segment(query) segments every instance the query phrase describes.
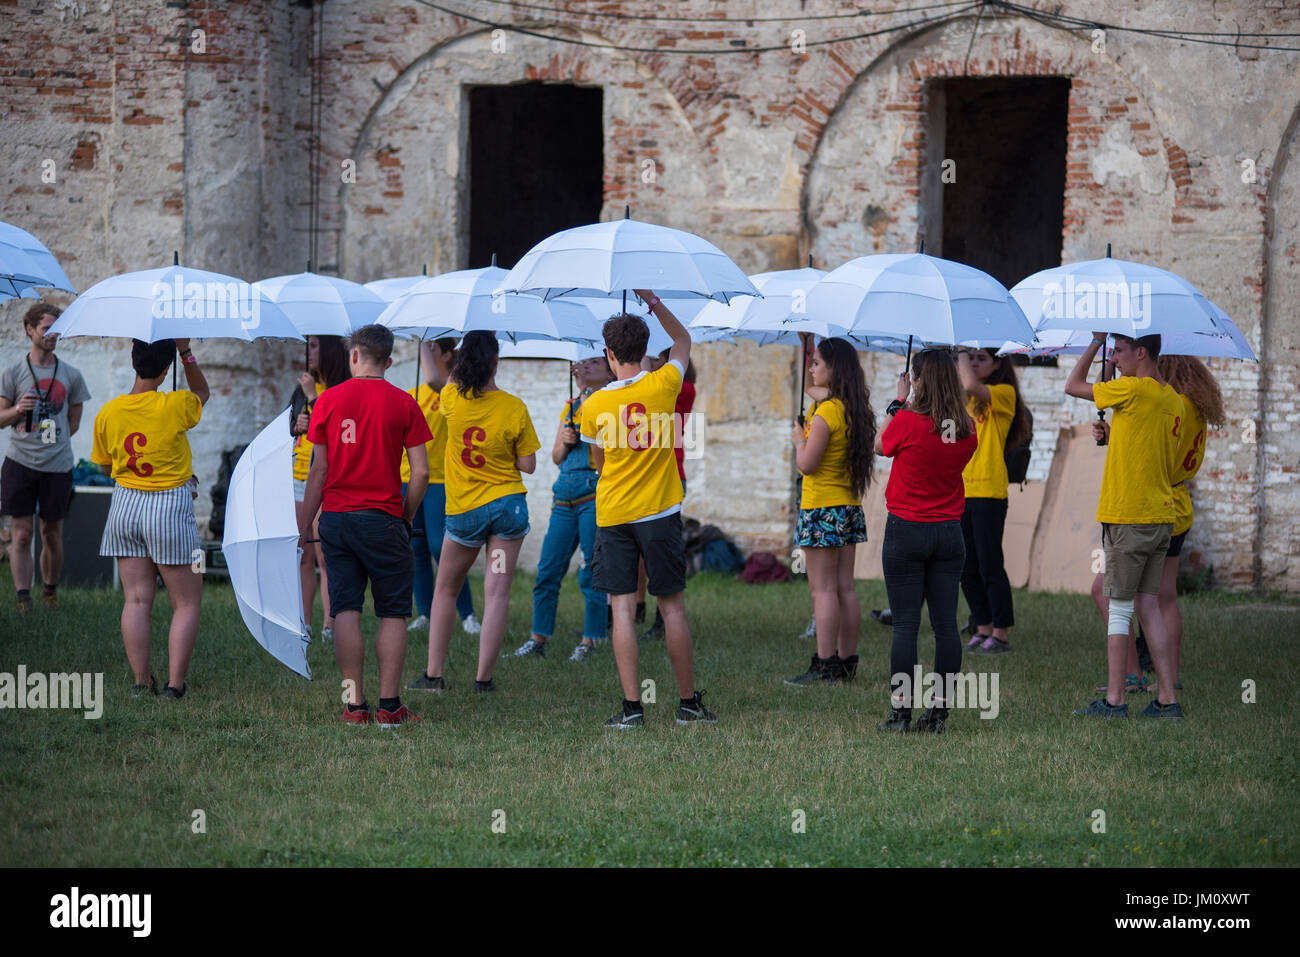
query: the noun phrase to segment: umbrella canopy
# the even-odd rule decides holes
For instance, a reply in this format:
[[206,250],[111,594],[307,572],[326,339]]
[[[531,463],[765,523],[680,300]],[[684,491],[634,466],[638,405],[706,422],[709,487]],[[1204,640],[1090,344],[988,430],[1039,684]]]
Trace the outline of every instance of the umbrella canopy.
[[1184,278],[1155,266],[1108,257],[1060,266],[1035,273],[1020,282],[1010,291],[1037,331],[1056,329],[1115,333],[1135,338],[1150,334],[1201,333],[1211,335],[1227,334],[1217,321],[1222,312]]
[[854,259],[829,272],[807,294],[807,312],[845,330],[849,336],[901,338],[932,345],[1002,346],[1008,340],[1031,344],[1034,331],[1018,304],[995,278],[973,267],[920,253],[871,255]]
[[32,296],[34,287],[52,288],[70,292],[76,291],[56,259],[42,243],[31,234],[11,224],[0,222],[0,299]]
[[594,341],[601,339],[599,323],[589,309],[578,303],[568,301],[546,302],[534,296],[509,296],[499,290],[507,271],[495,266],[479,269],[461,270],[423,279],[387,306],[376,321],[396,332],[420,334],[422,338],[459,337],[473,330],[489,330],[508,342],[534,338]]
[[386,278],[369,282],[364,284],[365,288],[376,294],[386,303],[391,303],[424,279],[428,278],[426,266],[425,271],[420,275]]
[[262,292],[283,311],[301,335],[333,335],[346,337],[359,328],[374,322],[386,307],[386,301],[373,291],[360,284],[339,278],[309,272],[273,277],[253,283],[254,289]]
[[[1226,329],[1224,333],[1215,335],[1196,333],[1171,333],[1161,335],[1160,355],[1185,355],[1206,358],[1229,358],[1257,361],[1257,357],[1236,324],[1216,307],[1218,314],[1215,321]],[[1052,355],[1059,354],[1079,355],[1084,352],[1092,340],[1092,332],[1053,329],[1044,330],[1037,334],[1034,346],[1027,348],[1017,343],[1008,343],[998,354]],[[1113,349],[1113,339],[1108,345],[1108,352]]]
[[299,573],[299,532],[296,521],[290,467],[293,439],[289,431],[289,409],[285,409],[249,444],[235,466],[230,479],[222,545],[241,616],[255,640],[286,667],[309,679],[311,675],[305,653],[311,638],[302,617],[302,594]]
[[807,296],[812,287],[825,276],[827,272],[810,267],[800,269],[773,271],[751,275],[749,279],[762,296],[735,296],[728,302],[709,301],[689,325],[693,336],[698,329],[726,330],[729,335],[754,340],[760,344],[783,343],[798,344],[800,331],[826,337],[841,335],[846,331],[811,316],[806,309]]
[[499,348],[499,357],[503,359],[557,359],[577,362],[604,355],[604,347],[565,340],[530,339],[517,342],[501,342]]
[[134,338],[147,342],[176,338],[230,338],[245,341],[263,338],[303,339],[283,311],[253,285],[226,275],[174,265],[166,268],[132,272],[100,281],[81,294],[56,321],[49,331],[62,337],[90,336]]
[[[681,299],[661,297],[662,302],[686,328],[693,342],[733,341],[734,334],[729,330],[706,327],[693,328],[692,318],[698,315],[711,301],[703,298]],[[610,318],[623,312],[618,301],[608,297],[563,297],[549,302],[570,302],[577,303],[588,309],[596,323],[597,334],[594,339],[597,345],[603,344],[603,325]],[[671,339],[657,318],[651,313],[643,313],[638,309],[628,309],[646,321],[650,334],[647,346],[647,354],[656,355],[671,346]]]
[[501,286],[506,292],[531,294],[548,300],[559,297],[617,297],[635,289],[650,289],[663,299],[712,298],[725,302],[733,295],[758,295],[758,291],[735,263],[713,244],[688,232],[624,218],[616,221],[597,223],[561,231],[537,243],[511,270]]

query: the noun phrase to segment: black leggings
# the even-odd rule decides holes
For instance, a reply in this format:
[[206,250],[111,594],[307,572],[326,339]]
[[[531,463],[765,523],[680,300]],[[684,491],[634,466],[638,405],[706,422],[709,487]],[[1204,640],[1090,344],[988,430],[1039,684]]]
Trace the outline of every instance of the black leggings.
[[[958,590],[965,552],[960,523],[955,520],[929,523],[908,521],[889,514],[882,549],[882,561],[886,586],[892,612],[893,636],[890,660],[891,676],[904,675],[911,682],[917,662],[917,644],[922,602],[928,604],[936,645],[934,672],[946,680],[960,669],[962,653],[956,618]],[[921,688],[913,688],[913,700],[919,700]],[[891,677],[891,690],[898,691],[898,683]]]
[[1008,506],[1008,499],[984,498],[967,498],[961,522],[966,552],[960,586],[971,611],[971,623],[976,626],[991,625],[996,628],[1011,628],[1014,624],[1013,599],[1008,577],[1005,570],[1002,542]]

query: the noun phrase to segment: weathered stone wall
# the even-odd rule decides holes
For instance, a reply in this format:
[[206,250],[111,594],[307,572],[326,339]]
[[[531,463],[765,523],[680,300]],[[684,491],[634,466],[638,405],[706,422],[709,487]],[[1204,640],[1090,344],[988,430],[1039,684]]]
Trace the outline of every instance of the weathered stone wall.
[[[818,41],[898,26],[933,14],[908,13],[837,20],[811,18],[854,10],[850,3],[674,2],[673,16],[808,18],[753,24],[631,20],[568,12],[511,21],[511,7],[451,1],[467,14],[592,43],[584,47],[506,32],[494,48],[492,26],[406,1],[324,3],[321,237],[317,268],[357,279],[483,265],[466,263],[466,88],[531,80],[598,85],[604,89],[604,216],[615,216],[629,202],[638,217],[696,231],[720,245],[748,272],[797,266],[809,252],[823,268],[866,253],[940,247],[934,190],[961,188],[936,182],[943,137],[929,122],[931,80],[957,75],[1070,76],[1063,260],[1094,258],[1112,242],[1116,255],[1165,266],[1186,275],[1233,316],[1261,356],[1260,365],[1217,362],[1232,421],[1212,437],[1194,495],[1199,516],[1190,541],[1192,560],[1214,565],[1218,584],[1300,589],[1299,438],[1300,345],[1290,307],[1297,297],[1296,111],[1298,54],[1186,43],[1112,30],[1103,40],[992,11],[828,45]],[[306,264],[313,11],[297,4],[25,0],[1,7],[0,217],[33,231],[51,247],[80,289],[117,272],[165,265],[176,248],[185,262],[251,279],[301,270]],[[736,533],[746,545],[784,549],[792,522],[788,426],[796,405],[793,349],[744,345],[699,348],[699,410],[707,417],[707,455],[690,463],[689,512]],[[293,347],[212,342],[198,346],[217,396],[193,439],[199,471],[210,484],[219,450],[248,439],[278,409],[292,382]],[[1086,13],[1102,21],[1212,31],[1300,32],[1300,10],[1279,0],[1209,4],[1099,0]],[[1089,408],[1060,394],[1065,371],[1033,368],[1021,375],[1038,422],[1034,472],[1045,475],[1058,424],[1090,420]],[[528,399],[545,448],[567,388],[557,363],[536,362],[509,369],[501,383]],[[81,340],[60,349],[86,372],[95,396],[87,415],[130,380],[120,344]],[[528,483],[535,529],[524,563],[540,544],[552,475],[548,459]],[[21,302],[0,303],[0,355],[18,357]],[[879,406],[892,390],[897,359],[864,357]],[[786,46],[764,54],[680,55],[669,50],[725,48],[742,36],[750,46]],[[579,9],[653,17],[661,5],[646,0]],[[89,428],[74,439],[78,456],[89,455]],[[801,54],[788,49],[794,29],[810,44]],[[53,160],[57,181],[42,181],[43,160]],[[204,30],[205,52],[192,48],[195,29]]]

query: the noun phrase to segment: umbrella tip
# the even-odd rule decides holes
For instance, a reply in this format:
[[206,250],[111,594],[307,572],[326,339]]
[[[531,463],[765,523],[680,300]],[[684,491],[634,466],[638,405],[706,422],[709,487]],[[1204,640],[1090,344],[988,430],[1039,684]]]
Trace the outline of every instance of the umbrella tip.
[[312,261],[309,257],[307,260],[306,272],[309,273],[311,272],[311,265]]
[[1106,258],[1111,258],[1111,252],[1112,246],[1108,241],[1106,249]]
[[179,263],[178,250],[174,250],[173,255],[173,265],[178,267]]
[[497,254],[493,253],[491,257],[491,264],[490,264],[493,268],[497,267]]
[[919,243],[918,254],[924,254],[925,250],[925,240],[921,239]]
[[809,269],[813,268],[813,257],[810,251],[807,260],[807,265]]
[[624,218],[625,220],[630,219],[630,204],[625,204],[625,213]]
[[427,263],[422,264],[422,275],[427,276],[428,274],[428,270]]

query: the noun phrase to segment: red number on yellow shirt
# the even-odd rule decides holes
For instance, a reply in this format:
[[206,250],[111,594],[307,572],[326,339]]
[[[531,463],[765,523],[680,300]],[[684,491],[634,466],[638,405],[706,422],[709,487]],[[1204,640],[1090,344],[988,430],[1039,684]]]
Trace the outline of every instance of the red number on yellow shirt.
[[1194,438],[1193,445],[1186,456],[1182,463],[1182,469],[1186,472],[1193,472],[1197,466],[1197,455],[1204,437],[1204,430],[1198,432]]
[[1175,437],[1179,437],[1179,430],[1181,422],[1181,416],[1175,416],[1174,419],[1173,433],[1172,433]]
[[483,442],[486,438],[486,431],[480,427],[469,427],[463,434],[463,442],[465,446],[461,453],[462,462],[469,468],[481,468],[486,462],[485,456],[481,454],[474,454],[478,451],[473,442]]
[[[630,451],[641,451],[650,448],[649,423],[646,407],[640,403],[630,403],[625,406],[624,418],[627,435],[627,446]],[[634,412],[640,416],[640,423],[634,423],[633,417]]]
[[153,472],[153,466],[148,463],[137,463],[143,453],[137,451],[137,445],[141,448],[147,445],[147,437],[142,433],[136,432],[128,435],[124,442],[124,449],[129,457],[126,465],[127,469],[142,477],[149,477]]

